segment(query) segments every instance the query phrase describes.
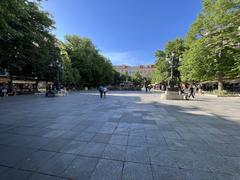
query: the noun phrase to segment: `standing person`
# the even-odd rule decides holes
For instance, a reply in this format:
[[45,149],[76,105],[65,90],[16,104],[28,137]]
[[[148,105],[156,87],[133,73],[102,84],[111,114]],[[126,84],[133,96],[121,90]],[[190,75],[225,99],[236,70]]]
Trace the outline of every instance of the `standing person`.
[[104,97],[103,96],[104,88],[101,84],[99,87],[100,98]]
[[2,90],[3,96],[8,96],[7,91],[8,93],[8,89],[5,87],[3,87]]
[[201,85],[199,85],[199,92],[200,94],[204,94],[203,90]]
[[146,94],[148,91],[148,87],[149,86],[145,85]]
[[106,86],[103,86],[103,90],[104,98],[106,97],[106,94],[108,90]]
[[190,85],[189,90],[189,99],[192,95],[193,98],[195,98],[194,95],[194,89],[192,85]]
[[149,93],[153,87],[150,83],[148,86]]

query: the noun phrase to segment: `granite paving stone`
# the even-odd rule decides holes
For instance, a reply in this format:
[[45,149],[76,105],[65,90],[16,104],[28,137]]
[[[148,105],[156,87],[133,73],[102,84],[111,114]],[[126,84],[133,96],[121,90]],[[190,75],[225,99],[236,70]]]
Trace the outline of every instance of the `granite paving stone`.
[[64,153],[77,154],[83,150],[87,145],[87,142],[81,142],[77,141],[73,140],[75,141],[70,141],[69,143],[64,145],[59,151],[60,152]]
[[123,162],[110,160],[106,160],[102,159],[102,161],[101,159],[97,165],[97,166],[90,179],[91,180],[121,180],[122,178]]
[[109,142],[111,138],[112,134],[102,133],[97,133],[93,138],[91,141],[91,142],[102,143],[109,143]]
[[124,163],[124,166],[122,179],[125,180],[153,180],[152,173],[152,171],[150,165],[141,164],[129,162],[125,162],[127,163]]
[[33,173],[35,174],[31,174],[26,180],[66,180],[66,178],[59,177],[46,175],[45,174]]
[[147,144],[146,138],[144,137],[133,136],[129,136],[128,139],[128,146],[146,146]]
[[193,151],[191,147],[187,142],[187,141],[181,139],[169,138],[165,138],[168,148],[172,150],[181,151]]
[[88,143],[78,154],[80,155],[92,157],[102,157],[102,155],[107,145],[108,144],[98,143]]
[[53,140],[49,142],[49,143],[44,146],[43,146],[39,149],[49,151],[58,152],[66,145],[69,143],[69,140],[63,139],[53,139]]
[[19,162],[16,166],[17,167],[21,169],[28,170],[36,170],[41,166],[45,164],[49,159],[55,155],[55,153],[54,152],[42,151],[37,151],[28,156],[23,160]]
[[82,132],[82,133],[74,137],[76,138],[73,139],[80,141],[84,141],[89,142],[94,138],[92,137],[96,136],[96,133],[84,132]]
[[127,151],[127,146],[111,144],[107,145],[105,149],[103,154],[103,158],[109,159],[116,160],[124,161],[126,157]]
[[30,172],[18,170],[17,169],[9,168],[8,170],[3,173],[1,173],[0,178],[3,180],[24,180],[28,178],[31,174]]
[[83,157],[77,157],[65,171],[63,172],[62,176],[67,178],[83,180],[88,180],[96,167],[97,163],[98,163],[99,159],[95,158]]
[[8,167],[0,166],[0,174],[8,170],[9,168]]
[[124,135],[112,135],[111,140],[110,138],[109,144],[126,145],[127,145],[128,140],[128,136]]
[[[209,162],[211,160],[206,158],[208,157],[203,158],[199,154],[192,152],[185,151],[187,152],[181,151],[176,151],[174,155],[173,155],[175,159],[176,160],[179,167],[185,169],[199,170],[206,171],[211,171],[210,166],[211,166]],[[218,158],[218,156],[214,156],[213,159]],[[203,156],[204,157],[204,155],[207,153],[204,153]]]
[[175,151],[171,150],[166,147],[162,146],[161,147],[157,146],[153,147],[148,148],[149,152],[150,160],[152,164],[157,165],[169,167],[177,167],[177,163],[175,158],[173,157],[176,155],[177,151]]
[[62,173],[69,167],[72,162],[76,157],[75,155],[66,154],[60,153],[56,153],[55,155],[39,167],[38,170],[39,172],[48,174],[57,176]]
[[223,98],[197,94],[195,99],[187,101],[167,101],[159,99],[161,92],[153,92],[147,93],[139,91],[134,92],[128,91],[110,91],[106,99],[100,99],[97,91],[71,92],[68,96],[61,98],[48,98],[41,96],[26,96],[4,97],[0,99],[0,179],[18,179],[46,180],[63,179],[94,179],[117,179],[158,180],[162,179],[199,180],[228,180],[240,180],[240,98]]
[[15,165],[23,160],[35,151],[37,150],[29,148],[25,148],[10,146],[6,146],[2,145],[1,147],[0,145],[0,164],[3,165],[12,167],[13,166],[17,166]]
[[154,180],[185,180],[186,178],[186,176],[183,171],[176,167],[175,168],[171,167],[167,167],[163,166],[152,165],[153,177]]
[[148,148],[146,147],[136,147],[128,146],[127,148],[126,161],[134,162],[143,163],[149,164],[150,162],[150,160],[148,152]]

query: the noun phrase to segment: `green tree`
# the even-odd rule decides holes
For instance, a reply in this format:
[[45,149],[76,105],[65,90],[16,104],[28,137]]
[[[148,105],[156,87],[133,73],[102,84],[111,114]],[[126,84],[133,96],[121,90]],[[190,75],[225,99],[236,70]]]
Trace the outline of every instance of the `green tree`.
[[86,38],[80,38],[79,36],[75,35],[66,35],[65,40],[66,38],[65,47],[66,51],[70,59],[72,66],[72,68],[76,69],[75,74],[77,69],[79,77],[81,77],[80,81],[78,83],[82,85],[83,86],[96,86],[100,84],[110,84],[114,79],[114,74],[112,65],[110,61],[99,53],[99,51],[95,46],[90,39]]
[[63,65],[63,81],[66,85],[67,84],[75,83],[77,81],[74,78],[72,65],[71,60],[69,57],[67,52],[66,49],[65,45],[62,43],[58,46],[60,46],[61,54],[61,58]]
[[[156,68],[155,72],[152,74],[151,78],[152,82],[168,82],[166,81],[170,80],[170,66],[171,66],[168,61],[166,60],[170,58],[173,59],[172,65],[173,67],[173,73],[174,77],[176,77],[178,81],[182,81],[180,79],[180,73],[178,69],[179,65],[180,65],[180,61],[185,50],[184,41],[183,39],[179,38],[176,39],[171,41],[169,41],[166,45],[164,51],[160,50],[157,50],[155,54],[156,62],[155,64]],[[171,55],[175,54],[174,55],[174,56]]]
[[5,69],[12,75],[32,77],[37,77],[37,79],[44,79],[52,77],[51,72],[49,65],[59,57],[59,51],[56,38],[51,34],[51,31],[54,27],[54,23],[49,14],[40,10],[38,3],[26,0],[4,0],[0,2],[0,69]]
[[239,30],[240,18],[240,11],[239,0],[205,0],[203,3],[203,10],[195,22],[192,26],[187,36],[186,41],[187,50],[184,55],[184,61],[180,69],[183,79],[202,81],[200,80],[211,80],[218,79],[218,89],[221,90],[223,89],[223,83],[224,77],[233,77],[239,74],[238,62],[239,58],[239,49],[235,48],[240,41]]
[[144,80],[142,76],[139,72],[140,71],[137,71],[133,74],[132,79],[134,86],[141,86],[142,85]]
[[164,82],[168,81],[169,77],[169,66],[166,60],[166,56],[165,52],[161,50],[157,50],[155,54],[156,61],[155,65],[156,69],[151,76],[151,80],[153,83],[158,82]]

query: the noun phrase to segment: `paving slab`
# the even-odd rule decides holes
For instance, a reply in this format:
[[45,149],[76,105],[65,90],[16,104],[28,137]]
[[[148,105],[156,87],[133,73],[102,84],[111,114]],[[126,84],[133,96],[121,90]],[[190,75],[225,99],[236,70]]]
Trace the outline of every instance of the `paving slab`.
[[71,164],[62,174],[62,176],[68,178],[72,179],[87,180],[89,179],[96,167],[99,160],[100,159],[95,158],[81,157],[77,157]]
[[48,98],[36,96],[25,96],[5,97],[0,100],[0,179],[100,179],[177,179],[197,180],[202,179],[216,179],[220,180],[231,179],[240,179],[240,98],[215,98],[203,95],[197,95],[196,99],[188,101],[168,101],[160,100],[160,93],[130,92],[116,92],[109,92],[107,99],[100,99],[97,92],[82,92],[70,93],[68,97],[58,98]]
[[122,179],[125,180],[151,180],[153,179],[152,172],[150,165],[141,164],[129,162],[125,162],[127,163],[124,163],[123,175]]
[[102,159],[102,161],[101,159],[97,165],[97,166],[90,179],[91,180],[121,180],[122,175],[123,163],[124,162],[110,160],[106,160]]

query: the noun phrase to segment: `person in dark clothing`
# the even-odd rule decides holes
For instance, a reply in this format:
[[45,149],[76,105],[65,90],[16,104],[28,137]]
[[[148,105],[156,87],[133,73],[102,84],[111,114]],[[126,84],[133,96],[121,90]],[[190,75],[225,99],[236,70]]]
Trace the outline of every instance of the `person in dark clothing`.
[[146,92],[148,92],[148,86],[146,84],[145,87]]
[[150,83],[148,86],[149,93],[153,87]]
[[189,99],[192,95],[192,98],[196,98],[194,96],[194,89],[192,85],[191,85],[189,89]]
[[99,87],[100,98],[103,98],[104,88],[102,85]]

